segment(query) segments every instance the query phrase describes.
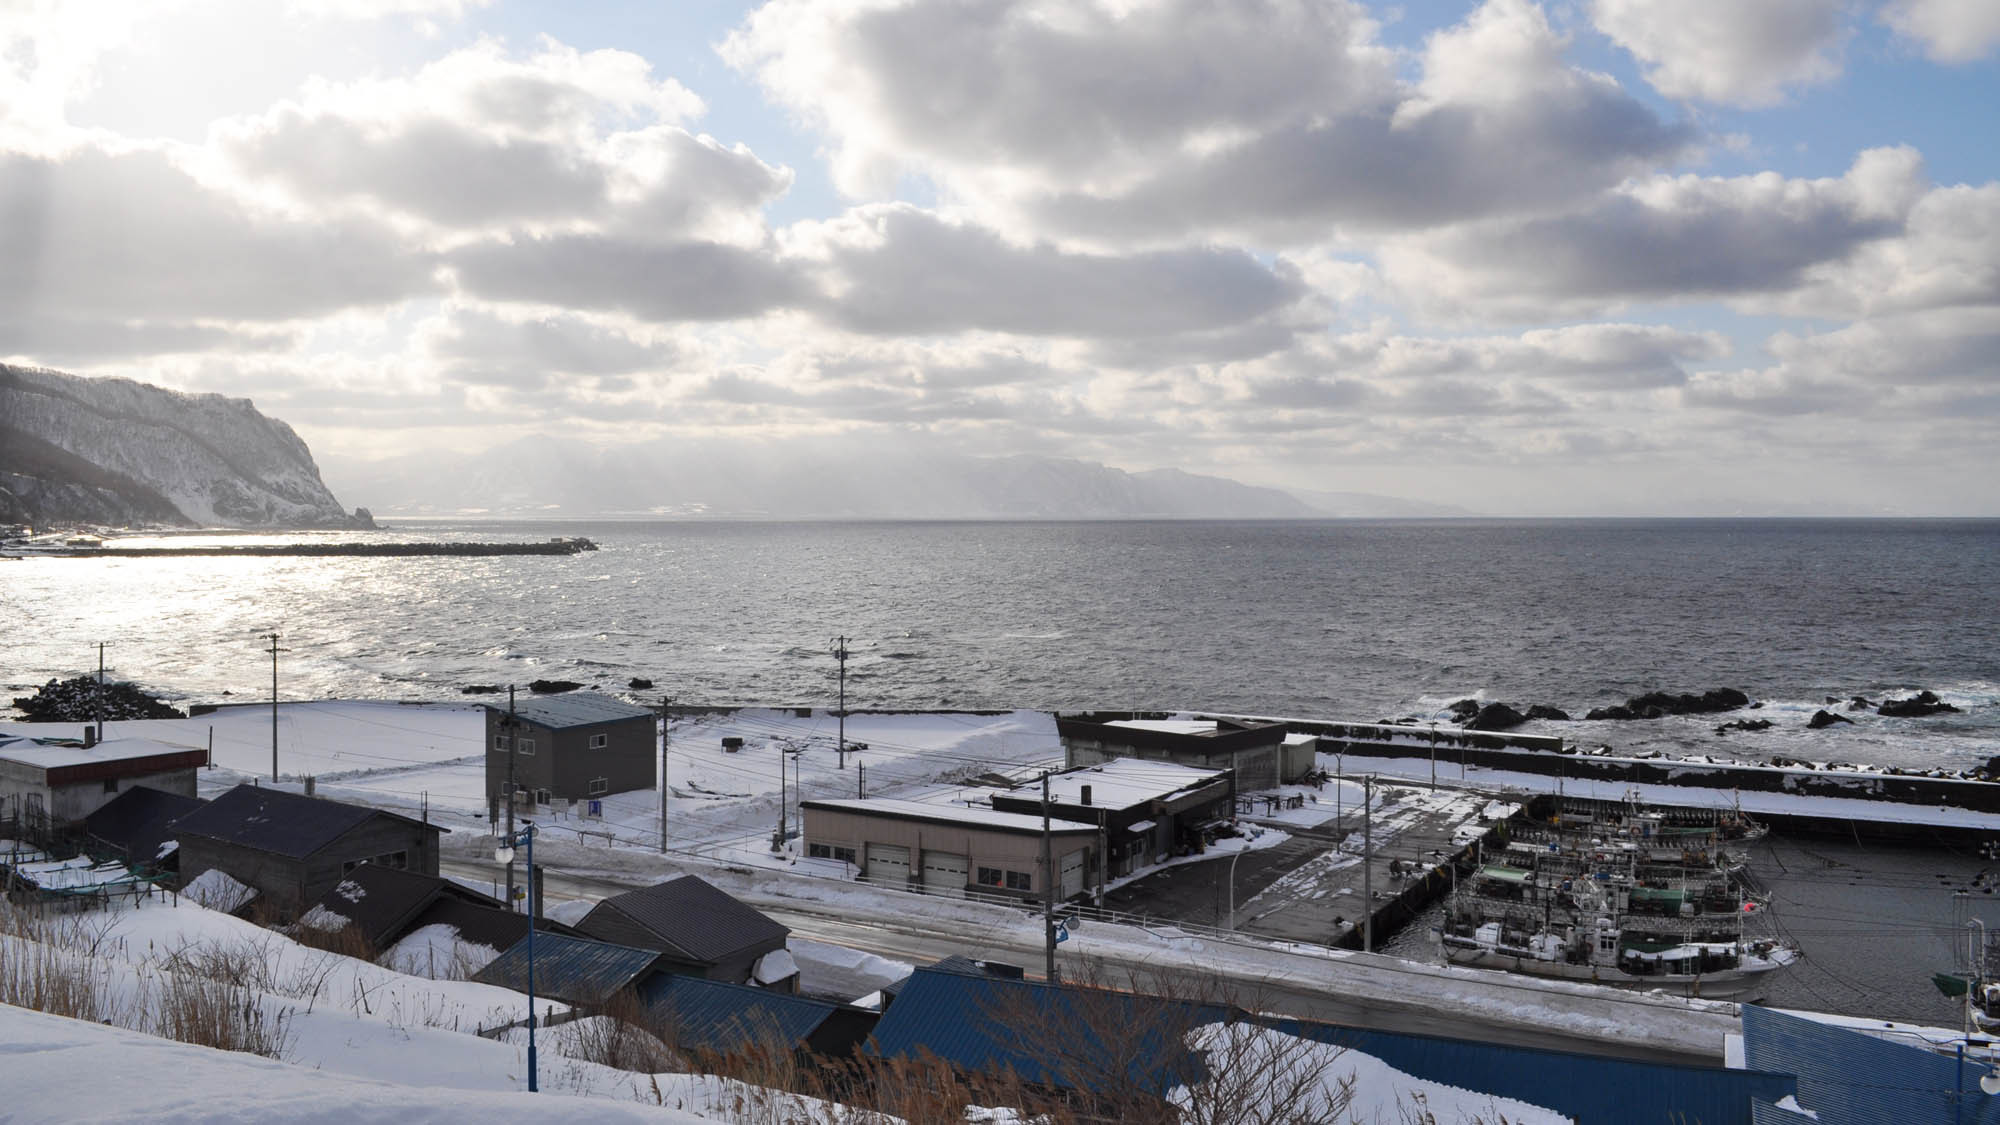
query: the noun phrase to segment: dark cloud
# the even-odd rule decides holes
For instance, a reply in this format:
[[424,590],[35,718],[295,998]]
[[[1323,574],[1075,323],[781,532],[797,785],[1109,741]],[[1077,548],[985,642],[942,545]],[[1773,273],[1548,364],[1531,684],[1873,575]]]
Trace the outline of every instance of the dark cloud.
[[561,235],[472,245],[451,252],[447,257],[465,291],[488,300],[545,303],[581,309],[616,310],[649,321],[714,321],[750,317],[807,302],[811,287],[797,268],[776,259],[770,251],[708,242],[654,242],[599,235]]

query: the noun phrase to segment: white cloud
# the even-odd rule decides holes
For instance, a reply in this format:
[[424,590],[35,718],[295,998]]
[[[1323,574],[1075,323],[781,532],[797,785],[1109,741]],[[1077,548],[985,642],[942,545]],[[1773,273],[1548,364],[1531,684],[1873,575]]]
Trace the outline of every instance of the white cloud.
[[1783,100],[1787,89],[1829,81],[1840,74],[1844,16],[1850,0],[1728,0],[1718,3],[1671,0],[1593,0],[1590,13],[1598,29],[1646,64],[1646,79],[1662,93],[1675,98],[1748,106],[1767,106]]
[[1881,19],[1902,35],[1921,44],[1930,58],[1940,62],[1958,64],[1973,62],[1985,57],[2000,45],[2000,5],[1988,0],[1893,0],[1881,11]]

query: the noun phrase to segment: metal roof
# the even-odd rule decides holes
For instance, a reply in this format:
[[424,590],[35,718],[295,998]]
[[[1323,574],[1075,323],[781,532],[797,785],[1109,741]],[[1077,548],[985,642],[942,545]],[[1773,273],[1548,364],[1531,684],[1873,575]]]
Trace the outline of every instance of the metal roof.
[[[590,913],[613,909],[661,939],[671,950],[699,963],[716,964],[747,948],[775,940],[783,943],[790,929],[692,874],[650,887],[626,892],[602,900]],[[591,931],[589,914],[578,926],[587,933]]]
[[[600,693],[572,692],[553,696],[516,699],[513,710],[518,718],[546,728],[570,728],[637,718],[652,718],[656,713],[648,708],[629,703]],[[488,709],[504,716],[508,709],[503,706],[488,704]]]
[[[497,899],[440,877],[365,862],[344,875],[317,904],[322,910],[347,918],[370,943],[381,949],[401,938],[411,927],[412,920],[442,896],[499,910],[502,905]],[[517,938],[525,934],[525,924],[512,937]]]
[[[534,971],[536,994],[576,1005],[599,1006],[622,989],[645,980],[664,955],[654,951],[546,932],[537,928],[534,938]],[[526,936],[473,976],[473,981],[525,992],[528,976],[528,941]]]
[[675,1045],[685,1048],[724,1052],[756,1046],[790,1048],[802,1045],[839,1007],[834,1003],[688,975],[662,974],[643,986],[640,995],[650,1017],[662,1025]]
[[85,817],[86,831],[93,837],[120,850],[133,864],[157,863],[162,843],[174,838],[173,822],[201,807],[205,802],[198,798],[170,793],[141,784],[130,788]]
[[239,785],[200,808],[180,818],[174,825],[175,837],[199,836],[297,859],[306,858],[370,818],[387,817],[440,833],[440,828],[389,812],[257,786]]

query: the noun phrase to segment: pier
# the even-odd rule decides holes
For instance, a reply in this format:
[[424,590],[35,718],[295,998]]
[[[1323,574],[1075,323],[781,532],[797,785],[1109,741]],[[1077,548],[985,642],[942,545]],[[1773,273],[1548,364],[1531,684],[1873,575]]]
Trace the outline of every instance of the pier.
[[66,547],[57,550],[17,552],[13,557],[70,558],[269,557],[480,557],[503,556],[570,556],[599,549],[592,540],[582,537],[559,537],[540,542],[411,542],[379,543],[361,542],[205,545],[181,547],[122,547],[112,546]]

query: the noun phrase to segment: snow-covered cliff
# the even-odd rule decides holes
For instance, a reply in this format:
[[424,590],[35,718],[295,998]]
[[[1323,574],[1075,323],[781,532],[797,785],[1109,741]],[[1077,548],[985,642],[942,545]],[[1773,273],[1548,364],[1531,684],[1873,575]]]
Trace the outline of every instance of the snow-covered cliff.
[[353,527],[365,523],[345,511],[323,483],[307,446],[287,424],[261,415],[249,401],[212,394],[187,394],[119,378],[84,378],[47,370],[0,365],[0,508],[25,522],[158,523],[213,527]]

